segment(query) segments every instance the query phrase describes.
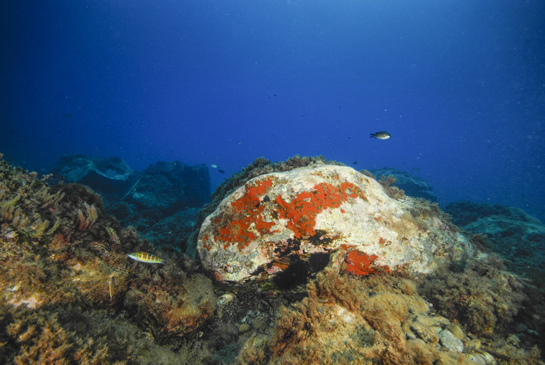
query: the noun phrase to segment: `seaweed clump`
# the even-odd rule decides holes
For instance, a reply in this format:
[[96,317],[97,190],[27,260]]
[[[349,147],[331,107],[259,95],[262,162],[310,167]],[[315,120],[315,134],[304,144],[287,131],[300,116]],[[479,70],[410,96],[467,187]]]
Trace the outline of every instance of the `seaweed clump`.
[[[0,361],[30,364],[67,363],[96,364],[122,362],[140,356],[147,359],[149,349],[158,349],[160,344],[175,344],[183,348],[182,338],[196,331],[214,312],[216,299],[211,280],[196,272],[196,267],[190,259],[172,250],[155,250],[150,242],[141,240],[135,229],[131,227],[120,229],[118,222],[104,211],[101,197],[85,186],[74,184],[61,184],[51,187],[47,184],[48,175],[38,180],[37,174],[9,165],[0,157],[0,292]],[[151,252],[168,261],[166,267],[132,262],[126,254],[137,251]],[[166,347],[161,347],[173,358],[183,359],[185,355],[175,354]],[[154,360],[148,363],[162,363]]]
[[[343,250],[332,255],[329,266],[307,285],[307,296],[301,301],[284,305],[279,309],[273,334],[255,334],[242,348],[234,363],[273,364],[332,363],[427,364],[452,363],[465,364],[486,363],[507,364],[542,364],[538,334],[542,327],[530,325],[544,314],[530,304],[537,306],[543,299],[521,281],[503,270],[497,258],[491,257],[468,263],[462,273],[452,271],[450,267],[444,267],[435,276],[413,277],[402,271],[369,273],[365,275],[354,275],[343,269],[343,256],[347,252]],[[535,334],[533,341],[520,330]]]
[[458,322],[471,337],[479,339],[479,346],[498,358],[522,364],[543,363],[538,361],[540,352],[545,349],[545,343],[539,335],[545,328],[545,310],[542,306],[544,295],[515,275],[505,271],[502,260],[494,254],[490,254],[484,260],[468,262],[464,268],[456,267],[441,267],[434,274],[419,283],[418,292],[432,303],[436,312],[454,322]]
[[387,195],[393,199],[400,200],[404,200],[406,197],[404,191],[395,186],[397,179],[391,175],[389,175],[387,179],[383,174],[380,180],[377,181],[383,186],[383,188]]
[[338,270],[328,266],[307,288],[309,297],[289,308],[282,308],[277,323],[275,335],[271,343],[271,364],[282,363],[292,364],[303,363],[335,363],[430,364],[438,360],[454,360],[463,363],[460,355],[453,355],[437,350],[439,339],[437,334],[428,329],[421,330],[418,336],[414,334],[415,323],[429,319],[438,328],[446,326],[447,322],[442,319],[429,317],[429,305],[421,298],[416,295],[416,286],[410,279],[382,274],[364,276],[353,276],[349,274],[339,274]]

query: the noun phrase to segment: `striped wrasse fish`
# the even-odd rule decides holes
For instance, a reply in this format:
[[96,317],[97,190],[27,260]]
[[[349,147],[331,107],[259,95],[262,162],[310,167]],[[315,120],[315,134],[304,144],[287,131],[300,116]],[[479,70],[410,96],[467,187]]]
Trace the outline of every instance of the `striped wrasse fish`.
[[127,255],[132,259],[136,261],[147,263],[160,263],[166,265],[166,260],[161,259],[154,255],[144,252],[134,252],[136,253],[131,253]]

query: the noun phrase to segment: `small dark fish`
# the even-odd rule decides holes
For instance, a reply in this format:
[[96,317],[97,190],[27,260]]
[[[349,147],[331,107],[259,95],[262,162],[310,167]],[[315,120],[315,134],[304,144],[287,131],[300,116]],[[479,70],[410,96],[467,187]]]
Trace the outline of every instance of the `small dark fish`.
[[64,114],[62,115],[67,118],[71,118],[75,116],[74,115],[69,113]]
[[218,173],[219,172],[223,174],[226,172],[220,169],[218,169]]
[[354,161],[353,164],[355,165],[359,162],[356,161]]
[[380,131],[382,132],[371,133],[371,137],[369,138],[374,138],[384,140],[388,139],[392,136],[390,134],[384,131]]

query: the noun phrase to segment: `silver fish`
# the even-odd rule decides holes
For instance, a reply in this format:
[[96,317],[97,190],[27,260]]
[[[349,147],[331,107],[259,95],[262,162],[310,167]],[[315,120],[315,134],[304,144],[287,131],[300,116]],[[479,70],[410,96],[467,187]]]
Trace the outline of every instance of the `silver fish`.
[[374,138],[384,140],[388,139],[392,136],[387,132],[383,131],[379,131],[381,132],[372,133],[370,138]]

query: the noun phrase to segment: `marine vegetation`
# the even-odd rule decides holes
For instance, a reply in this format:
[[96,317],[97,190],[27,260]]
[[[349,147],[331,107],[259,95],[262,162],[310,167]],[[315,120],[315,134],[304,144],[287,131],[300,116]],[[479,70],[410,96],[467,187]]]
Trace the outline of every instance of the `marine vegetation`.
[[[411,276],[406,272],[375,265],[373,255],[351,250],[348,245],[329,255],[323,254],[291,274],[298,285],[280,285],[273,280],[234,285],[213,282],[199,265],[186,256],[164,246],[159,249],[141,237],[134,227],[120,228],[117,220],[104,211],[101,198],[87,187],[76,184],[48,186],[48,178],[11,166],[0,159],[0,363],[33,364],[427,364],[543,364],[540,353],[544,349],[545,315],[543,294],[526,281],[507,271],[500,260],[481,246],[477,258],[468,258],[461,263],[440,268],[432,275]],[[136,252],[150,253],[168,261],[167,265],[154,265],[131,260],[127,255]],[[272,168],[263,160],[241,174],[239,181]],[[415,208],[421,217],[439,208],[423,203]],[[298,158],[277,168],[289,168],[312,159]],[[309,270],[314,271],[308,280],[298,280],[298,275],[307,275]]]
[[[82,185],[72,184],[50,187],[47,183],[48,176],[39,179],[36,174],[11,166],[0,158],[0,208],[2,213],[0,231],[0,304],[2,308],[0,344],[2,360],[19,363],[105,363],[129,358],[129,353],[135,353],[132,340],[116,347],[103,338],[114,334],[118,330],[106,324],[111,320],[120,321],[120,326],[139,333],[136,337],[163,343],[193,332],[214,313],[216,298],[210,279],[195,272],[195,265],[187,258],[172,251],[156,252],[149,242],[141,240],[133,228],[120,229],[116,219],[106,214],[100,197]],[[130,252],[155,252],[170,263],[161,267],[132,262],[127,256]],[[75,317],[89,318],[78,322],[86,328],[72,329]]]

